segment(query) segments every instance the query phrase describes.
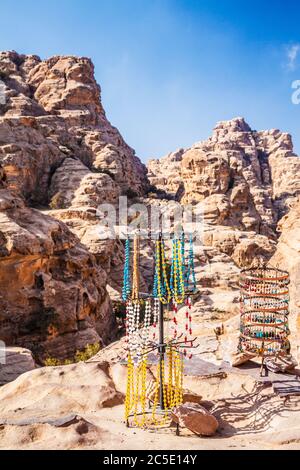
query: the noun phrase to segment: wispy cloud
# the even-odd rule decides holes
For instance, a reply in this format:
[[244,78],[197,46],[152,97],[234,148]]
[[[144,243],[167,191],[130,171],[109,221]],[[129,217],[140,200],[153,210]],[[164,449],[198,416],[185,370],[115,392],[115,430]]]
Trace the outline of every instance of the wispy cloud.
[[287,57],[287,61],[286,66],[288,70],[292,71],[296,69],[297,65],[297,59],[300,52],[300,43],[295,43],[287,47],[286,53]]

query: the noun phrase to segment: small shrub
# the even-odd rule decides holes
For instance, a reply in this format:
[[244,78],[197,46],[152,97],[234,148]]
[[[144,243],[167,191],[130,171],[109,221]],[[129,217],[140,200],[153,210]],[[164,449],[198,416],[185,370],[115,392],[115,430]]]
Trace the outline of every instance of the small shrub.
[[149,185],[147,193],[148,197],[155,197],[158,199],[174,200],[175,198],[174,196],[166,192],[165,190],[157,188],[155,185]]
[[89,359],[98,353],[100,349],[100,345],[99,343],[95,343],[93,344],[89,344],[81,351],[77,350],[73,359],[71,359],[59,360],[59,359],[51,357],[47,357],[44,361],[44,366],[48,367],[52,367],[65,365],[69,365],[74,363],[83,362],[87,361]]
[[57,192],[52,198],[49,204],[50,208],[53,210],[59,209],[63,209],[64,207],[64,200],[62,196],[61,192]]
[[91,344],[87,345],[83,351],[77,351],[75,355],[75,362],[84,362],[86,361],[98,353],[100,349],[100,344],[98,343],[94,343],[96,344]]
[[57,359],[52,357],[49,357],[45,359],[44,364],[45,366],[49,367],[53,366],[51,367],[62,365],[62,362],[61,361]]

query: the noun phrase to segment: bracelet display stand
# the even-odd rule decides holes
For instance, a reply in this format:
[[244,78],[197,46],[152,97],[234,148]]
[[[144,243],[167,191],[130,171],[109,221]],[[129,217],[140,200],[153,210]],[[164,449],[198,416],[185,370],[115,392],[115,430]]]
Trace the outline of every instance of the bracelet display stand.
[[240,276],[240,292],[241,296],[240,313],[240,335],[238,348],[239,352],[250,353],[254,354],[262,358],[262,364],[260,374],[262,375],[264,367],[264,361],[266,357],[274,356],[275,357],[288,355],[290,347],[288,337],[290,333],[288,324],[289,306],[289,274],[281,269],[265,266],[261,267],[243,270]]

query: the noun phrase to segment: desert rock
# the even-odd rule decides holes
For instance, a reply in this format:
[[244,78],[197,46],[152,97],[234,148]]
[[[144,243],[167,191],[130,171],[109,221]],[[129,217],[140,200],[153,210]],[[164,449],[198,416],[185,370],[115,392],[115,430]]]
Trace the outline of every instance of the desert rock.
[[218,423],[217,419],[202,406],[196,403],[192,403],[186,402],[185,404],[181,405],[173,410],[171,416],[173,420],[181,426],[187,428],[196,434],[200,436],[210,436],[214,435],[218,428]]
[[280,235],[276,251],[270,262],[275,266],[281,266],[290,273],[290,284],[289,288],[290,292],[290,307],[289,324],[292,335],[291,336],[291,344],[293,353],[299,362],[300,357],[299,354],[300,342],[299,338],[300,320],[300,296],[299,291],[300,269],[300,202],[298,199],[294,204],[289,213],[282,218],[279,224],[278,229]]
[[31,370],[35,368],[35,362],[32,355],[31,351],[23,348],[13,347],[0,347],[0,386],[13,381],[22,374]]
[[109,297],[106,290],[107,273],[114,264],[121,264],[123,247],[113,241],[99,240],[97,209],[102,203],[116,203],[120,194],[134,197],[145,194],[148,184],[145,167],[115,128],[108,121],[101,103],[101,90],[94,77],[94,66],[89,58],[55,56],[43,62],[38,56],[27,56],[11,51],[0,53],[0,73],[4,85],[5,103],[0,105],[0,147],[1,227],[1,287],[2,291],[0,321],[1,325],[0,338],[10,344],[28,347],[40,357],[48,354],[57,357],[68,357],[89,343],[105,343],[114,336],[113,319]]
[[82,349],[89,343],[107,342],[113,336],[113,320],[110,302],[106,289],[106,275],[95,259],[63,223],[26,206],[23,201],[13,196],[9,191],[2,189],[0,193],[0,202],[2,210],[0,214],[0,237],[1,244],[0,259],[1,269],[0,284],[1,288],[0,305],[0,313],[1,339],[8,345],[16,345],[28,348],[40,359],[46,356],[57,357],[71,357],[77,349]]

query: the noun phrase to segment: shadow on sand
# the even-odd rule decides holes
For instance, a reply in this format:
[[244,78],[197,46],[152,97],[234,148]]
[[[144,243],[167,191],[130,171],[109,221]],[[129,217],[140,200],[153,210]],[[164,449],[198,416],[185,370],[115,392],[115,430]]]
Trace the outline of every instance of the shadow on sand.
[[286,412],[300,412],[300,404],[299,399],[295,401],[285,400],[274,394],[266,393],[266,389],[271,386],[266,383],[257,383],[251,392],[219,401],[212,406],[210,410],[219,421],[220,425],[219,432],[219,437],[230,437],[234,435],[240,435],[261,433],[270,430],[272,422],[275,418],[283,417]]

